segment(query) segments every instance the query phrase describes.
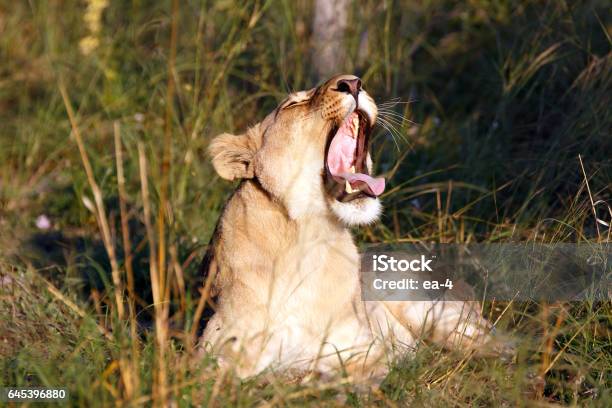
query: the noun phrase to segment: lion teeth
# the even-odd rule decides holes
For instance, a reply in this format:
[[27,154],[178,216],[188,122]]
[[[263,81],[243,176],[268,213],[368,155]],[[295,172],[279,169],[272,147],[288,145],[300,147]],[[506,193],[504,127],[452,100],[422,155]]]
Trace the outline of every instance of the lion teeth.
[[354,192],[355,191],[352,187],[348,181],[349,180],[345,180],[345,191],[350,194]]
[[354,131],[354,135],[356,136],[358,132],[359,128],[359,118],[356,116],[354,116],[352,120],[352,126]]

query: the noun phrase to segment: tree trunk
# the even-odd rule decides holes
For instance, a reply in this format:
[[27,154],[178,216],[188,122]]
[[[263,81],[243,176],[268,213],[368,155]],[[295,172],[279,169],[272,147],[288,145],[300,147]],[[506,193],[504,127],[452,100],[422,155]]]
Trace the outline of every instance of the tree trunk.
[[335,74],[340,73],[345,66],[345,59],[347,54],[345,50],[344,37],[345,30],[347,26],[350,0],[316,0],[313,27],[313,56],[314,70],[318,80],[323,80]]

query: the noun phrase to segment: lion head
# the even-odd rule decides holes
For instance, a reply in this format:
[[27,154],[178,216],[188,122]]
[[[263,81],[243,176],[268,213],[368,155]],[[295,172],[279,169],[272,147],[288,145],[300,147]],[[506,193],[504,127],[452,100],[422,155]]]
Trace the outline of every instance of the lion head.
[[362,87],[361,79],[351,75],[341,75],[332,78],[315,88],[290,94],[280,105],[263,120],[240,135],[222,134],[213,139],[209,148],[214,168],[221,177],[227,179],[255,179],[273,198],[284,206],[290,218],[295,220],[310,216],[333,216],[348,225],[369,224],[378,218],[381,208],[378,197],[385,188],[385,179],[372,177],[372,161],[368,150],[371,132],[377,117],[377,107],[373,100]]

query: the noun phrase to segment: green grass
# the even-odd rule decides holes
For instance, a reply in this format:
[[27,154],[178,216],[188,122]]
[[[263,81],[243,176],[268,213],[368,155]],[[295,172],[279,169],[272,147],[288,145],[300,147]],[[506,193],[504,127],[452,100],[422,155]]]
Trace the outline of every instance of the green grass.
[[[466,358],[423,343],[415,355],[396,362],[382,387],[358,391],[345,379],[292,384],[269,374],[246,382],[219,374],[212,359],[195,366],[191,361],[191,335],[201,281],[196,268],[232,186],[216,177],[204,153],[209,140],[221,131],[240,131],[262,119],[288,91],[316,85],[309,42],[313,10],[309,1],[180,2],[174,15],[170,2],[112,2],[103,13],[96,48],[85,56],[78,44],[93,33],[85,22],[85,2],[0,2],[0,385],[67,386],[72,406],[147,405],[159,400],[161,382],[168,385],[168,396],[180,405],[342,405],[508,406],[551,403],[608,406],[612,403],[612,307],[609,301],[541,304],[486,304],[486,310],[518,342],[515,360]],[[360,243],[429,241],[440,242],[610,242],[612,153],[612,24],[606,2],[522,1],[406,1],[352,3],[346,42],[347,58],[337,72],[356,72],[379,104],[397,98],[411,103],[391,107],[406,119],[396,124],[397,141],[382,127],[376,130],[374,142],[377,170],[390,176],[384,200],[386,212],[379,224],[354,231]],[[105,209],[109,241],[117,250],[118,272],[125,287],[127,277],[120,202],[122,196],[130,238],[138,336],[133,336],[130,319],[118,320],[111,264],[95,214],[84,203],[96,203],[68,117],[66,101],[76,111],[75,118]],[[166,256],[169,309],[153,310],[148,241],[153,235]],[[115,150],[116,130],[123,150],[125,194],[119,192]],[[148,164],[149,196],[143,202],[139,164],[139,145]],[[160,346],[165,350],[165,381],[157,376]],[[50,230],[36,229],[36,218],[44,214],[53,222]],[[151,206],[152,235],[145,230],[144,203]],[[159,315],[167,333],[160,338],[154,322]],[[173,23],[177,33],[175,47],[170,43]],[[170,158],[168,169],[161,165],[164,157]]]

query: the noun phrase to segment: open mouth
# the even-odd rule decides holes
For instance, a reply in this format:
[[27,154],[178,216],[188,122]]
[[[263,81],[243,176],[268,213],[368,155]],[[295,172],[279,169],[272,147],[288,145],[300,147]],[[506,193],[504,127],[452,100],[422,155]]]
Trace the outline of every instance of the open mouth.
[[372,127],[366,115],[358,110],[349,115],[340,126],[334,126],[329,133],[325,157],[325,186],[328,193],[338,201],[347,202],[362,197],[378,197],[385,189],[385,178],[375,178],[369,175],[367,164],[369,137]]

